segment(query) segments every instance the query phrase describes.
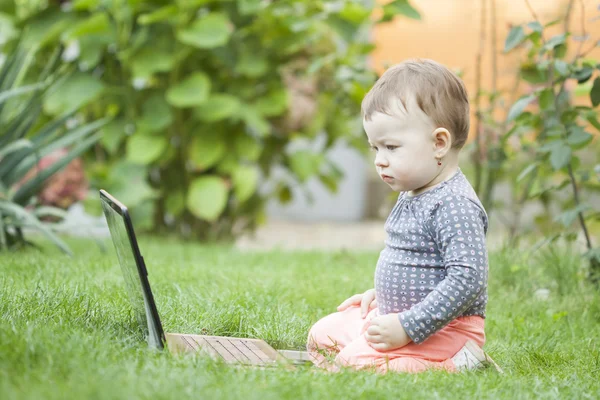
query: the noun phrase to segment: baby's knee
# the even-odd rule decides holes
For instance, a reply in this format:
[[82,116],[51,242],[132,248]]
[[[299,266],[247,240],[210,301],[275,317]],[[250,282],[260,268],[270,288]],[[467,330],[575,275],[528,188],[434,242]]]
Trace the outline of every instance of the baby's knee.
[[325,317],[316,322],[308,332],[308,336],[307,345],[309,351],[313,351],[327,346],[332,344],[332,341],[329,337],[328,326],[327,321],[323,321],[328,317]]
[[331,314],[316,322],[309,331],[307,342],[307,347],[309,351],[314,351],[320,349],[331,349],[331,347],[336,345],[336,339],[332,336],[335,332],[335,324],[336,314]]

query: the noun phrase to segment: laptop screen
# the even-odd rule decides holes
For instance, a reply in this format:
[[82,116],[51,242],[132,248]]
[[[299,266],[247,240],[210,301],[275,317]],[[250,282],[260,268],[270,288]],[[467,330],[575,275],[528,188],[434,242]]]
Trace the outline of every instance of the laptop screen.
[[[144,334],[148,339],[148,344],[152,347],[162,348],[162,330],[159,321],[154,321],[152,309],[155,308],[147,279],[145,275],[145,268],[137,265],[134,250],[137,246],[136,239],[128,234],[125,217],[115,210],[109,203],[106,198],[101,197],[102,206],[107,222],[124,278],[126,289],[132,305],[133,312]],[[146,285],[147,290],[143,289]]]

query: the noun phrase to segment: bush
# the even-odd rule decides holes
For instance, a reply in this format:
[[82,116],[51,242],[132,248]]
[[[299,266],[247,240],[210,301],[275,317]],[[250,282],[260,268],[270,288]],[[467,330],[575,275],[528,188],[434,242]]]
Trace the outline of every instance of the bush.
[[[338,140],[356,141],[362,131],[357,122],[360,101],[376,77],[366,66],[366,55],[374,48],[368,42],[372,8],[362,1],[258,0],[216,1],[204,0],[169,2],[165,1],[79,0],[70,3],[30,6],[25,10],[14,10],[27,42],[38,45],[59,42],[67,46],[62,59],[78,65],[80,72],[56,88],[56,96],[46,98],[44,105],[49,112],[56,113],[91,100],[88,110],[97,116],[113,111],[118,116],[102,130],[101,148],[96,149],[90,170],[96,181],[130,206],[138,227],[158,230],[175,229],[185,235],[207,238],[225,238],[255,227],[261,219],[266,200],[273,195],[286,202],[291,196],[290,181],[275,182],[272,189],[260,191],[260,182],[268,178],[274,165],[286,167],[294,181],[301,183],[316,176],[333,191],[341,173],[323,154]],[[399,13],[416,19],[420,15],[405,1],[395,1],[383,7],[383,23]],[[320,151],[292,150],[294,142],[314,139],[318,135],[326,135],[326,145]]]

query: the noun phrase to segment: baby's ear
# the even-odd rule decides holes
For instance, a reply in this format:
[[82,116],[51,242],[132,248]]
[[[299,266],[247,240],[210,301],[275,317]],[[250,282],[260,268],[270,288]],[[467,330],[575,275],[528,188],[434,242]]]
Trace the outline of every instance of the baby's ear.
[[445,128],[438,128],[433,132],[434,138],[434,145],[435,151],[439,152],[442,157],[451,149],[452,145],[452,137],[449,131]]

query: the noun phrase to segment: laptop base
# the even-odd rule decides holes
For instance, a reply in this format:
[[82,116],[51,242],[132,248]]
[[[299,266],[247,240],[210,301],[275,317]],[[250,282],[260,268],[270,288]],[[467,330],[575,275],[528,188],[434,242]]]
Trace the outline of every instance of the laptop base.
[[306,364],[311,362],[309,353],[304,351],[284,350],[277,351],[264,341],[259,339],[239,338],[187,334],[165,333],[168,350],[175,354],[186,353],[196,353],[201,352],[206,354],[215,359],[219,359],[231,364],[238,364],[258,366],[274,366],[280,363]]

